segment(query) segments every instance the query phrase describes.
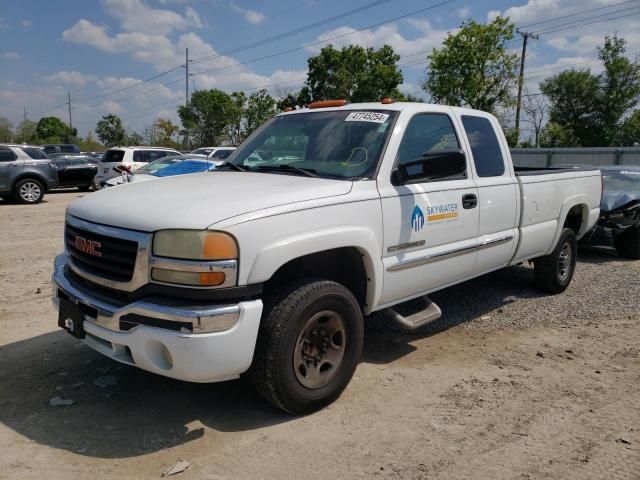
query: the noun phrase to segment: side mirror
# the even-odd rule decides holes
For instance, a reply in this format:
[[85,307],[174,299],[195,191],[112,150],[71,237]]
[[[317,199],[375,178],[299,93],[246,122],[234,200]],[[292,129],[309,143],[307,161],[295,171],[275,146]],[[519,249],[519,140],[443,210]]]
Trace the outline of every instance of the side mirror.
[[466,177],[466,156],[462,150],[457,150],[453,151],[446,151],[431,153],[424,153],[419,159],[399,165],[392,173],[392,183],[395,185],[400,185],[408,183],[414,183],[419,180],[428,181],[435,181],[444,179],[450,177]]

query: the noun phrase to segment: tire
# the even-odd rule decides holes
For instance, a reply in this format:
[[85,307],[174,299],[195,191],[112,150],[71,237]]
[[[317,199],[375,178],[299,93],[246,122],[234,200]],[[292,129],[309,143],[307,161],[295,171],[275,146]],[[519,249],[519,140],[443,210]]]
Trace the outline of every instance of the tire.
[[265,309],[260,326],[252,365],[250,369],[253,384],[261,396],[278,408],[293,414],[305,414],[317,411],[337,399],[351,379],[359,361],[362,349],[364,332],[362,312],[356,299],[347,288],[336,282],[318,279],[309,279],[291,285]]
[[76,187],[82,192],[88,192],[92,189],[92,185],[84,185],[86,186],[82,186]]
[[14,188],[14,198],[18,203],[25,204],[36,204],[42,201],[45,193],[45,188],[41,181],[31,178],[27,178],[18,181]]
[[540,257],[534,260],[534,266],[535,284],[538,289],[554,294],[561,293],[567,288],[571,281],[575,268],[577,253],[577,244],[575,232],[568,228],[564,228],[561,233],[559,240],[553,252],[549,255],[544,257]]
[[632,259],[640,259],[640,226],[631,227],[626,230],[614,238],[614,246],[616,250],[621,257]]

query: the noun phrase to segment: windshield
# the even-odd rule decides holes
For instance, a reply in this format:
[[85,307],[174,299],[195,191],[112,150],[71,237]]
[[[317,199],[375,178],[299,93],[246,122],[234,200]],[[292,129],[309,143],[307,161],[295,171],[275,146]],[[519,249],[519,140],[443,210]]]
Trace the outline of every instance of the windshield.
[[103,163],[118,163],[122,162],[125,152],[122,150],[107,150],[100,161]]
[[632,191],[640,191],[640,170],[636,171],[632,170],[621,170],[619,171],[604,171],[602,172],[604,183],[604,188],[605,192]]
[[308,112],[276,117],[255,133],[236,150],[229,158],[230,162],[251,171],[277,171],[281,168],[287,174],[295,170],[286,166],[313,171],[318,177],[337,178],[357,178],[368,177],[374,173],[381,153],[396,115],[395,111],[371,110],[343,110],[339,111]]
[[209,170],[211,168],[215,168],[215,165],[205,160],[182,160],[153,173],[154,176],[158,177],[162,177],[202,172]]
[[134,171],[136,173],[152,174],[164,168],[182,160],[182,157],[164,157],[157,160],[151,162],[139,168]]

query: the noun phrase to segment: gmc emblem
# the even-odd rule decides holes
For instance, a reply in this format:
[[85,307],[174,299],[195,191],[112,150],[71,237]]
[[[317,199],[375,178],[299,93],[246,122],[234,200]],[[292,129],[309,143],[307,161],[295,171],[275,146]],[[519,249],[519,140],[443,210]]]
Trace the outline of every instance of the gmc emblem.
[[86,254],[93,255],[91,256],[101,257],[101,253],[99,250],[101,247],[101,242],[90,240],[79,236],[75,236],[74,246],[78,250]]

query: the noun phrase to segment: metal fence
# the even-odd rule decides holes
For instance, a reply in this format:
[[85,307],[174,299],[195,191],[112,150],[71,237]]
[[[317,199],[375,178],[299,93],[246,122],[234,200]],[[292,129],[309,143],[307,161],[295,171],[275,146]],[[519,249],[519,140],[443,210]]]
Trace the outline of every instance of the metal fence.
[[546,167],[558,165],[571,165],[575,164],[588,165],[640,165],[640,147],[588,147],[586,148],[517,148],[511,149],[512,157],[515,165],[521,167]]

